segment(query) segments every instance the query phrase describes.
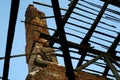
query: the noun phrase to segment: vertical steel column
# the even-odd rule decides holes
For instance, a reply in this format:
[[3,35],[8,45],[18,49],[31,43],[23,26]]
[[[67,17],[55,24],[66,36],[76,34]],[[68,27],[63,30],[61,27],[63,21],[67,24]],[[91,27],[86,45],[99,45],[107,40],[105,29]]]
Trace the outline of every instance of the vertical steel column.
[[8,80],[9,68],[10,58],[12,46],[14,36],[16,21],[18,12],[19,4],[19,0],[12,0],[11,7],[10,17],[9,24],[8,34],[7,38],[7,42],[5,56],[4,66],[3,75],[3,80]]
[[[90,29],[82,41],[80,45],[84,45],[89,47],[90,45],[88,42],[92,35],[95,30],[95,29],[97,26],[97,25],[99,22],[106,9],[108,5],[110,0],[107,0],[104,4],[102,8],[94,22]],[[79,49],[79,53],[81,53],[82,54],[77,66],[77,67],[81,65],[83,63],[84,59],[87,54],[87,51],[83,51],[85,50],[81,51]]]
[[[71,2],[67,12],[65,14],[62,20],[63,22],[63,28],[64,26],[68,20],[75,7],[79,0],[74,0],[72,1]],[[55,37],[59,36],[58,35],[58,31],[57,31],[52,35]],[[53,46],[54,42],[50,42],[50,46]]]
[[[120,41],[120,32],[118,35],[108,50],[107,53],[111,53],[111,55],[116,55],[116,54],[115,50]],[[103,76],[107,76],[108,73],[110,68],[108,67],[110,66],[106,66],[104,71]]]
[[59,38],[61,42],[60,42],[63,54],[64,58],[64,60],[66,68],[66,75],[67,75],[69,80],[75,80],[74,71],[73,73],[73,68],[70,56],[68,47],[65,34],[64,27],[64,23],[63,23],[61,14],[58,0],[51,0],[52,4],[55,17],[57,28]]

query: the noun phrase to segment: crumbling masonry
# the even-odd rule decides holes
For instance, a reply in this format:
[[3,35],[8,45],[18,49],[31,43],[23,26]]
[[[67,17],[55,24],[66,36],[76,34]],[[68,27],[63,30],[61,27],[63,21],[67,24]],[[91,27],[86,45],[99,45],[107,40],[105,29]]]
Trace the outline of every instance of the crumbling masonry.
[[[40,38],[41,33],[43,33],[47,35],[49,35],[48,28],[47,30],[46,20],[44,19],[40,19],[46,15],[42,12],[37,10],[33,5],[29,5],[29,6],[26,11],[25,17],[26,17],[25,21],[26,35],[26,51],[27,57],[26,55],[26,60],[28,64],[29,69],[29,73],[27,77],[26,76],[26,80],[68,80],[67,76],[66,75],[65,67],[58,65],[58,64],[54,49],[49,47],[49,41],[41,37]],[[97,75],[93,75],[88,73],[79,71],[80,72],[75,72],[74,71],[76,80],[107,80],[103,77],[101,77]]]

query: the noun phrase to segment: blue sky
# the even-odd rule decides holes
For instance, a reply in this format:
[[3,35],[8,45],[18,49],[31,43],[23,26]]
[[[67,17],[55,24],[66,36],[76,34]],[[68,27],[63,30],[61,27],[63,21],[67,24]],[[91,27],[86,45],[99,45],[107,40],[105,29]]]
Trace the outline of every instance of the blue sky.
[[[11,55],[24,54],[25,52],[25,47],[26,43],[25,36],[25,28],[24,23],[20,22],[21,20],[25,20],[25,15],[24,17],[26,9],[30,3],[31,5],[33,1],[33,0],[20,0],[20,5],[18,14],[18,18],[17,20],[15,33],[14,38],[12,49]],[[1,21],[0,25],[1,29],[0,30],[0,57],[4,57],[5,53],[6,44],[7,34],[8,28],[9,18],[10,12],[11,0],[0,0],[0,7],[1,5],[0,10],[1,10],[0,17],[0,23]],[[11,59],[10,64],[9,79],[12,80],[24,80],[26,77],[28,73],[28,66],[27,66],[25,57],[18,57],[20,58],[15,58]],[[4,61],[2,60],[0,60],[0,77],[2,77],[3,69]],[[45,7],[41,7],[36,5],[36,7],[40,8],[41,11],[47,12],[46,16],[47,15],[50,14]],[[40,1],[44,3],[50,4],[50,0],[34,0],[35,1]]]
[[[26,42],[25,37],[25,28],[24,23],[20,22],[21,20],[25,20],[25,11],[29,4],[30,4],[34,1],[37,1],[43,3],[51,4],[50,1],[50,0],[20,0],[20,4],[18,17],[16,27],[14,39],[11,55],[24,54],[25,52],[25,47],[26,43],[24,42]],[[11,0],[0,0],[0,7],[1,5],[0,10],[1,10],[0,15],[0,23],[1,21],[0,25],[1,29],[0,30],[0,57],[3,57],[5,54],[5,50],[6,44],[7,34],[9,19],[10,8],[11,4]],[[10,66],[9,79],[14,80],[24,80],[28,73],[28,66],[27,66],[25,57],[21,57],[12,59],[11,60]],[[54,15],[53,14],[53,13],[49,11],[52,9],[48,9],[48,8],[37,5],[34,6],[36,7],[40,10],[44,12],[45,12],[46,16]],[[49,27],[55,26],[54,20],[53,19],[49,19],[48,18],[47,23],[49,23]],[[0,60],[0,77],[2,77],[3,69],[3,60]],[[68,0],[65,0],[63,4],[62,0],[59,0],[61,4],[60,6],[63,7],[67,8]],[[118,26],[120,25],[117,23],[113,22],[117,27],[116,31],[120,32],[120,28]],[[77,39],[75,38],[73,39],[72,37],[72,41],[80,43],[78,42],[81,42]],[[120,9],[116,8],[114,8],[119,10],[120,10]],[[61,63],[63,63],[60,58]],[[61,13],[64,14],[64,11]],[[73,13],[72,16],[74,16]],[[91,0],[94,1],[96,0]],[[108,6],[111,7],[113,6]],[[84,36],[83,34],[82,36]],[[52,35],[52,32],[51,33]],[[70,38],[71,40],[71,37]]]
[[[20,22],[20,21],[25,19],[24,14],[25,16],[25,11],[27,7],[31,2],[32,4],[32,0],[20,0],[20,4],[18,17],[17,21],[15,34],[14,39],[12,50],[11,55],[24,54],[25,52],[25,29],[24,24]],[[0,51],[0,57],[3,57],[5,53],[5,48],[6,44],[7,34],[9,19],[10,8],[11,4],[11,0],[0,0],[0,7],[1,5],[0,10],[1,10],[0,17],[0,23],[1,21],[0,27],[1,25],[0,33],[1,37],[0,35],[0,46],[1,44]],[[26,62],[25,57],[21,57],[12,59],[11,58],[10,65],[9,79],[14,80],[24,80],[27,75],[27,66]],[[0,77],[2,77],[3,69],[3,61],[4,60],[0,61]]]

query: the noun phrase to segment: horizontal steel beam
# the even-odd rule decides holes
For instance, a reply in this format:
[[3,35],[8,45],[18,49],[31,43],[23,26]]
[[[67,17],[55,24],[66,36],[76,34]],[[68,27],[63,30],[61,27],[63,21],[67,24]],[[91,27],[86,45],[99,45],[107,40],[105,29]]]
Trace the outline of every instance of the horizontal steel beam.
[[[115,1],[111,0],[110,3],[111,4],[115,6],[120,7],[120,0],[113,0]],[[105,2],[107,0],[100,0]]]
[[[80,0],[92,6],[99,8],[103,7],[102,6],[91,2],[84,0]],[[105,10],[115,14],[120,15],[120,12],[113,9],[108,8]],[[113,0],[110,1],[111,2]],[[113,2],[114,2],[115,1],[113,1]]]
[[[84,15],[74,11],[72,13],[77,15],[80,16],[87,18],[91,20],[95,20],[94,19]],[[36,2],[32,2],[35,4],[47,7],[52,8],[54,8],[50,5],[47,5],[47,4]],[[116,27],[106,23],[102,21],[99,22],[101,23],[108,26],[115,28],[116,28]],[[62,9],[60,10],[67,11],[67,9],[61,8],[59,9]]]
[[[91,53],[97,55],[104,54],[102,53],[106,54],[106,53],[106,52],[101,51],[94,49],[90,47],[88,47],[81,45],[78,44],[70,41],[67,41],[68,46],[72,48],[79,49],[83,50],[82,49],[86,50]],[[60,40],[59,39],[45,34],[41,33],[40,37],[42,37],[50,41],[55,41],[55,43],[60,43]],[[118,61],[120,61],[120,57],[112,55],[110,55],[110,53],[107,53],[108,54],[111,56],[112,56],[112,58]]]

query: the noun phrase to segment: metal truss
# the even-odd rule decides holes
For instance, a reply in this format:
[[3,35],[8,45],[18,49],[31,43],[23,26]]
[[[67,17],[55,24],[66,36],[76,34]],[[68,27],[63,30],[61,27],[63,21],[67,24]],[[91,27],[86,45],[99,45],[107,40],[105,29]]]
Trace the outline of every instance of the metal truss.
[[[120,12],[111,8],[108,8],[108,5],[112,5],[117,7],[120,8],[120,1],[118,0],[113,0],[115,1],[109,0],[97,0],[103,2],[103,6],[97,3],[91,2],[91,0],[69,0],[68,8],[66,9],[59,6],[60,4],[58,0],[51,0],[52,5],[48,5],[45,3],[33,2],[33,4],[34,4],[47,7],[54,9],[53,10],[54,15],[47,16],[45,17],[46,19],[51,18],[49,19],[54,18],[55,20],[57,29],[52,29],[48,27],[49,30],[53,30],[54,34],[51,36],[46,35],[41,33],[40,37],[47,38],[50,42],[51,47],[54,47],[54,43],[56,43],[60,45],[60,50],[64,54],[57,54],[56,52],[56,55],[64,58],[64,61],[66,69],[66,76],[67,74],[69,80],[75,80],[74,71],[79,71],[83,70],[93,72],[97,74],[101,74],[102,76],[115,78],[116,80],[120,80],[120,49],[116,49],[118,47],[120,48],[120,43],[119,45],[120,39],[120,33],[115,30],[116,26],[115,27],[113,23],[108,23],[108,21],[111,21],[119,23],[120,19]],[[8,36],[7,43],[5,60],[4,65],[3,80],[7,80],[8,79],[9,65],[10,56],[12,45],[14,35],[14,31],[17,17],[19,4],[19,0],[12,0],[11,8],[11,12],[9,26]],[[87,67],[92,64],[93,64],[102,68],[103,70],[104,71],[94,70],[96,69],[87,68]],[[73,67],[72,59],[79,61],[75,69]],[[69,37],[73,37],[81,41],[78,43],[68,39]],[[71,52],[75,54],[79,54],[80,56],[79,58],[75,57],[72,57],[70,54]],[[101,48],[106,50],[104,51],[96,47],[97,46],[103,47]],[[103,38],[103,37],[107,37],[113,39],[112,41],[108,39]],[[70,48],[73,48],[78,50],[79,51],[70,50]],[[65,12],[64,16],[61,12],[62,11],[66,11]],[[93,17],[85,15],[88,14],[93,15]],[[93,58],[89,60],[88,60],[87,56]],[[110,70],[114,74],[108,74]],[[102,28],[103,32],[98,29],[98,28]],[[107,42],[111,45],[105,44],[103,44]],[[79,16],[79,18],[74,16],[73,15]],[[80,23],[71,22],[76,21]],[[110,12],[112,14],[110,14],[106,12]],[[66,30],[70,30],[72,32],[70,32]],[[115,34],[117,36],[115,36],[111,34]],[[97,34],[100,36],[95,35],[93,34]],[[99,41],[103,41],[104,42],[99,42]],[[114,14],[116,15],[118,16],[114,16]],[[89,25],[89,27],[87,26],[85,25]],[[96,45],[96,46],[92,46],[92,45]],[[86,14],[82,13],[85,12]],[[70,27],[66,26],[69,25]],[[95,40],[98,39],[98,41]],[[91,10],[93,11],[88,11]],[[84,19],[81,18],[83,17]],[[101,24],[103,25],[98,25]],[[73,33],[76,32],[78,33]],[[85,36],[80,36],[83,35]]]

